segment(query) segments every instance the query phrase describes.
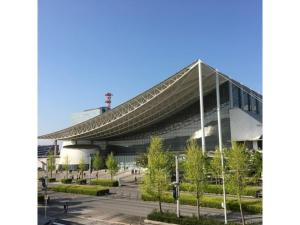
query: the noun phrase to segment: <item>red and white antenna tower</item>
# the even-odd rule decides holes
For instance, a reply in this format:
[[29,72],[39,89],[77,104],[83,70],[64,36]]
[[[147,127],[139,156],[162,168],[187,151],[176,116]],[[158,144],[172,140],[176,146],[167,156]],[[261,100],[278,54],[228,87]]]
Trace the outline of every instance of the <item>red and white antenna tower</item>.
[[105,103],[107,104],[107,108],[110,109],[111,109],[111,98],[113,95],[113,94],[109,92],[105,94],[106,98]]

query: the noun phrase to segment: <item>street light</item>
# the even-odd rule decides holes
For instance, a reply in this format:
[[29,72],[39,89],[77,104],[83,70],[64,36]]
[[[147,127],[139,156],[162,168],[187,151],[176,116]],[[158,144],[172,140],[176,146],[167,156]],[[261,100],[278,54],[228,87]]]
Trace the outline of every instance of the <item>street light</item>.
[[45,185],[44,192],[45,190],[44,194],[45,206],[45,218],[47,218],[47,205],[48,197],[47,193],[48,177],[48,160],[46,160],[46,172],[45,179],[44,183],[45,181]]

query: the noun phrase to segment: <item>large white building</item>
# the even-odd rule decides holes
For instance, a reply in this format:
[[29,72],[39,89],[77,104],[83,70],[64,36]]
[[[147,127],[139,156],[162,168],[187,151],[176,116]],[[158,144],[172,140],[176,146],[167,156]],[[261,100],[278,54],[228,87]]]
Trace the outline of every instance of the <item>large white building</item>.
[[82,156],[86,161],[97,149],[104,155],[111,151],[116,155],[121,165],[128,167],[134,166],[134,159],[136,155],[146,151],[150,141],[151,136],[156,135],[164,139],[165,148],[174,151],[183,152],[186,142],[191,137],[196,139],[204,151],[214,151],[221,140],[224,147],[230,147],[233,141],[242,142],[252,149],[262,149],[262,95],[241,84],[199,60],[197,60],[165,80],[130,100],[112,109],[98,115],[98,112],[88,111],[77,115],[78,120],[71,126],[62,130],[40,136],[41,139],[51,139],[65,141],[61,150],[61,159],[59,163],[63,163],[63,158],[68,155],[72,165],[77,165]]

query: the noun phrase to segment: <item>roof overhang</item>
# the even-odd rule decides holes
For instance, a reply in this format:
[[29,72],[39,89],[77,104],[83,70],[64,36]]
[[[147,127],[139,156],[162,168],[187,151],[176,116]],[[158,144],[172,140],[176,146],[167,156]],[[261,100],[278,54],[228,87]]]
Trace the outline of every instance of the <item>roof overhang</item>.
[[[165,80],[130,100],[118,106],[113,109],[93,118],[65,129],[37,137],[40,139],[75,140],[102,140],[123,135],[130,132],[146,127],[174,114],[189,105],[199,100],[199,65],[201,64],[202,79],[203,93],[204,95],[215,88],[215,78],[216,70],[213,68],[197,60]],[[226,81],[231,79],[220,73],[220,85]]]

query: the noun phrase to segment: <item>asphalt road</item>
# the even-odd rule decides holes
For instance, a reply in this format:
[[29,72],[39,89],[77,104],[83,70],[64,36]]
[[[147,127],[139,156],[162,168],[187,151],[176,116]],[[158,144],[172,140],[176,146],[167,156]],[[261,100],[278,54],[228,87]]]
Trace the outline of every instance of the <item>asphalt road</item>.
[[[121,224],[142,224],[143,219],[155,208],[158,208],[158,202],[146,202],[138,200],[128,199],[112,198],[112,196],[106,197],[100,197],[77,195],[66,193],[49,192],[51,202],[47,208],[47,215],[50,217],[65,220],[73,221],[79,224]],[[201,207],[201,214],[203,215],[212,216],[216,218],[223,219],[223,210],[219,209],[207,208]],[[182,205],[180,209],[182,215],[189,215],[196,214],[196,207],[192,206]],[[176,205],[172,204],[162,203],[163,210],[176,211]],[[228,216],[229,220],[235,220],[239,218],[239,213],[234,212],[229,212]],[[69,208],[68,214],[63,212],[63,204],[68,200]],[[44,206],[40,205],[38,209],[39,216],[44,216]],[[262,218],[257,217],[258,221]],[[256,217],[251,216],[254,220]]]
[[[91,196],[57,192],[49,191],[48,193],[51,199],[51,201],[47,209],[47,217],[54,218],[61,224],[88,225],[106,225],[110,224],[121,225],[135,225],[142,224],[145,217],[154,209],[159,207],[157,202],[146,202],[140,200],[137,186],[133,181],[134,177],[123,173],[123,184],[126,186],[110,188],[110,195],[106,196]],[[201,207],[200,213],[207,216],[211,216],[218,219],[223,220],[223,209],[218,209]],[[195,206],[181,205],[180,210],[181,214],[190,216],[197,213],[197,210]],[[236,221],[240,221],[240,213],[228,211],[228,220]],[[176,204],[162,203],[162,207],[164,211],[167,210],[176,212]],[[261,222],[261,215],[256,216],[246,215],[246,221],[250,219],[253,221]],[[38,211],[39,218],[44,218],[45,206],[39,204]],[[66,201],[68,201],[69,207],[68,213],[64,213],[63,206]]]

